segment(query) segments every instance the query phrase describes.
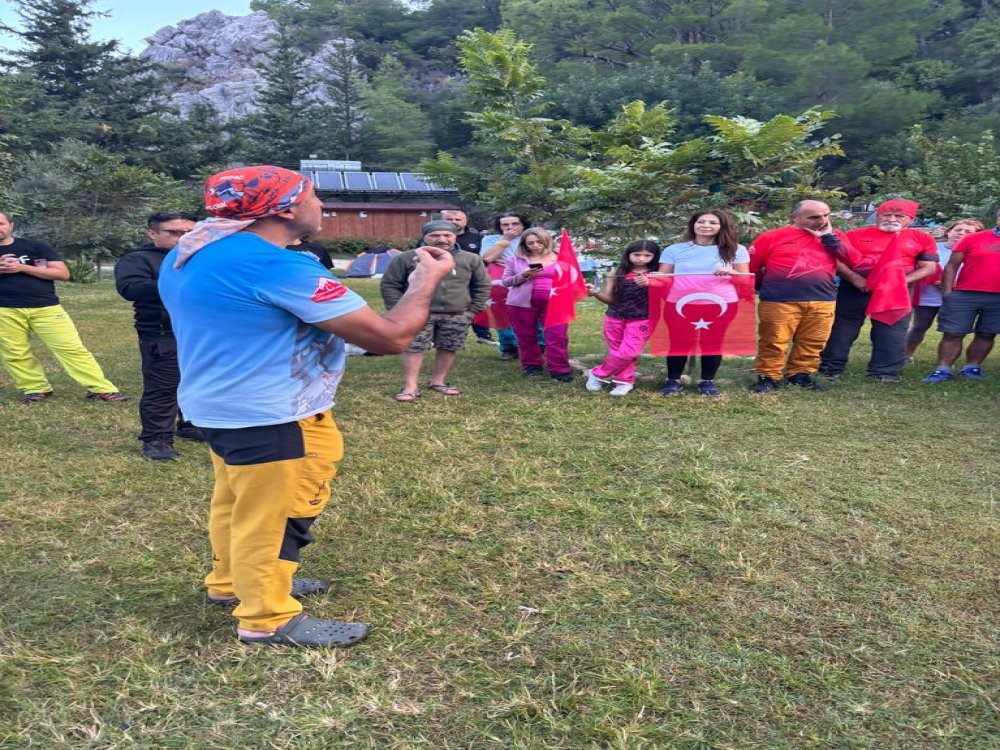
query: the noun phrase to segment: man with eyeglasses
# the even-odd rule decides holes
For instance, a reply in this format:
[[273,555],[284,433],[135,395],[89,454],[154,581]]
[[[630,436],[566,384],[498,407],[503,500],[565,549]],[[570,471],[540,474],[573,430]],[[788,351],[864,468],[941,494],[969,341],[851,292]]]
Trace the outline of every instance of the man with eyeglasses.
[[143,392],[139,407],[141,430],[138,438],[142,443],[142,455],[155,461],[175,459],[179,456],[173,445],[175,437],[200,441],[205,439],[201,430],[184,420],[179,411],[177,393],[180,377],[177,356],[177,346],[169,315],[161,300],[157,286],[160,268],[166,254],[176,246],[182,236],[191,230],[197,220],[196,214],[182,212],[158,212],[148,218],[146,233],[151,243],[123,256],[115,266],[116,288],[121,296],[134,304],[135,326],[138,334],[143,382]]

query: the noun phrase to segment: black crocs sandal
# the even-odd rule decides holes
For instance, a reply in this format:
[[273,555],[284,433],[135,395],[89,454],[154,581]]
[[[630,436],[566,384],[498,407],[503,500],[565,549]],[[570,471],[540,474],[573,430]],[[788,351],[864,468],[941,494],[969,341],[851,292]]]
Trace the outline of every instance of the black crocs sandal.
[[274,634],[266,637],[239,637],[240,642],[247,644],[276,645],[322,648],[335,647],[344,648],[349,647],[363,640],[369,634],[369,627],[363,623],[315,618],[305,613],[300,613],[276,630]]
[[[298,599],[326,592],[329,588],[329,584],[319,579],[311,578],[293,578],[291,590],[291,597]],[[222,608],[236,607],[239,603],[238,597],[231,597],[223,599],[216,599],[209,597],[205,598],[210,605]]]

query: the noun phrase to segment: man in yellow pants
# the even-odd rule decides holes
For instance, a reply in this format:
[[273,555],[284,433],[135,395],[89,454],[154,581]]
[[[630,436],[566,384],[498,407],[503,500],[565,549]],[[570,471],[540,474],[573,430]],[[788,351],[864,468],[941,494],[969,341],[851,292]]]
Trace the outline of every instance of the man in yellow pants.
[[54,281],[69,279],[69,271],[56,252],[45,243],[13,236],[14,225],[7,214],[0,212],[0,359],[23,394],[22,403],[36,403],[51,398],[53,390],[41,365],[31,351],[31,333],[35,334],[48,348],[71,377],[87,389],[86,398],[108,402],[128,401],[106,377],[94,357],[84,346],[72,321],[60,304],[55,292]]
[[427,321],[433,290],[454,266],[449,252],[433,247],[419,248],[408,290],[394,308],[381,317],[331,275],[313,256],[285,249],[292,242],[321,228],[322,204],[305,176],[280,167],[260,166],[230,170],[210,177],[205,184],[205,207],[211,218],[196,225],[163,260],[158,289],[173,323],[181,375],[178,399],[183,413],[206,434],[216,478],[209,520],[214,565],[205,582],[210,602],[235,607],[239,639],[244,643],[315,647],[346,647],[361,641],[369,631],[363,623],[315,618],[304,613],[298,598],[323,591],[327,584],[314,579],[293,579],[301,548],[311,541],[310,527],[330,499],[330,484],[343,451],[342,440],[330,412],[345,364],[345,340],[376,353],[401,353]]

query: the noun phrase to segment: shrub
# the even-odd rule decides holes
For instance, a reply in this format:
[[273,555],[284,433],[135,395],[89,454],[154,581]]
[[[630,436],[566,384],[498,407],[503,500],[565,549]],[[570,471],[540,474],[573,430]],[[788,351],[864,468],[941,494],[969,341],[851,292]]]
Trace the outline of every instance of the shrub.
[[85,253],[80,253],[75,259],[67,260],[66,265],[70,272],[70,277],[69,281],[76,283],[91,284],[95,283],[97,279],[97,266],[93,259]]
[[400,246],[409,246],[406,242],[401,242],[397,239],[374,237],[345,236],[331,239],[324,238],[313,240],[325,247],[332,254],[339,254],[351,256],[356,256],[372,248],[383,246],[400,249],[406,249]]

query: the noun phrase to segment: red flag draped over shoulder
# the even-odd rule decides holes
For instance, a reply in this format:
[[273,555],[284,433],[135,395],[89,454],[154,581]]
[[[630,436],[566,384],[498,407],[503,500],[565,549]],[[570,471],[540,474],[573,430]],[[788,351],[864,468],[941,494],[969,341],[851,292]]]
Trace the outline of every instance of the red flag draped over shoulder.
[[512,327],[507,314],[506,301],[508,290],[499,280],[502,279],[504,270],[502,265],[495,263],[487,263],[487,273],[491,279],[491,287],[486,309],[476,315],[473,321],[476,325],[485,326],[500,330]]
[[720,276],[708,274],[651,277],[649,289],[649,314],[652,332],[649,344],[650,353],[655,356],[727,355],[740,356],[756,354],[756,341],[753,275]]
[[906,272],[903,265],[900,246],[900,236],[898,232],[888,247],[883,251],[867,277],[867,285],[871,294],[866,310],[866,315],[875,320],[887,325],[893,325],[911,312],[912,308],[909,291],[905,280]]
[[569,323],[575,320],[575,304],[588,296],[587,287],[567,230],[563,228],[561,236],[555,275],[553,282],[543,328],[549,328]]

